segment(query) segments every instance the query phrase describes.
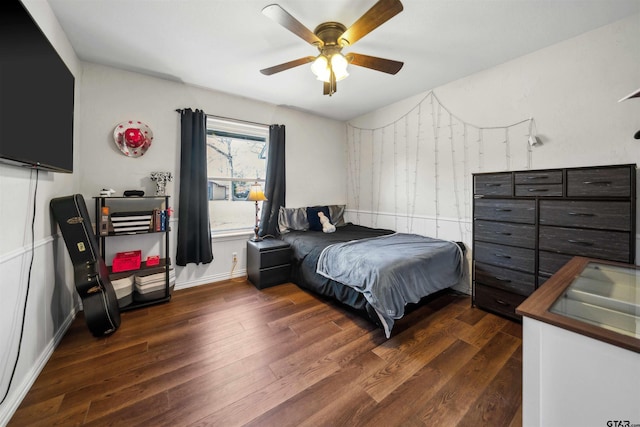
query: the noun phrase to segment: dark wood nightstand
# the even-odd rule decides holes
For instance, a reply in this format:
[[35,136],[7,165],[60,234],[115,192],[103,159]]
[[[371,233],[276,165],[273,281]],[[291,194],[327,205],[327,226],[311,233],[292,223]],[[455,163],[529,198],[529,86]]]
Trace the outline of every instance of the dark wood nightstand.
[[258,289],[261,289],[287,282],[290,274],[290,264],[291,252],[290,245],[282,240],[270,238],[259,241],[247,241],[247,270],[249,281],[255,285]]

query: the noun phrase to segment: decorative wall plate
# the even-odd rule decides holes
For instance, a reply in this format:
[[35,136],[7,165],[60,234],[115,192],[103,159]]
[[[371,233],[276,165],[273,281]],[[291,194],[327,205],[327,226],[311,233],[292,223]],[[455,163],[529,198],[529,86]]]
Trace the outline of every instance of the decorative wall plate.
[[114,130],[114,141],[122,153],[129,157],[138,157],[143,155],[151,145],[153,138],[153,133],[149,126],[139,121],[130,120],[119,123]]

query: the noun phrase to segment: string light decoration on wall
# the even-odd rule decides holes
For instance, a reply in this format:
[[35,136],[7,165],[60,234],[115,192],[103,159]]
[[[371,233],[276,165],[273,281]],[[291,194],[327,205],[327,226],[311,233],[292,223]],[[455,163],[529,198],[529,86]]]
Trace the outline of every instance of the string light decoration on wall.
[[409,232],[471,242],[471,173],[527,168],[531,170],[532,148],[540,143],[534,132],[534,122],[532,117],[504,126],[478,126],[464,121],[441,103],[432,90],[406,113],[392,122],[375,128],[362,128],[349,123],[347,128],[348,158],[348,207],[355,212],[357,222],[375,227],[388,227],[400,232]]

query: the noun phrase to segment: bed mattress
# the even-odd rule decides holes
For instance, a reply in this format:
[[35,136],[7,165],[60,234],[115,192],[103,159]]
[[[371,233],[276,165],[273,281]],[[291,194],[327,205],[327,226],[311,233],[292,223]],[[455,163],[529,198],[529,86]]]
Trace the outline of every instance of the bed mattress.
[[[415,236],[416,239],[423,239],[442,243],[436,251],[426,256],[426,258],[437,258],[436,263],[442,263],[445,259],[451,274],[444,280],[418,280],[426,284],[423,290],[413,292],[409,298],[401,293],[396,297],[400,300],[393,309],[382,308],[372,296],[371,287],[363,282],[347,283],[331,279],[332,275],[322,275],[317,272],[319,260],[325,249],[337,249],[346,242],[362,241],[362,245],[368,240],[378,241],[391,240],[382,236],[394,236],[398,234],[391,230],[366,227],[350,224],[337,228],[336,233],[326,233],[314,231],[294,231],[284,234],[281,238],[290,244],[292,249],[292,261],[291,280],[300,287],[326,297],[334,299],[360,312],[365,313],[369,319],[385,330],[385,334],[389,337],[395,319],[402,317],[406,303],[418,302],[420,298],[454,285],[462,274],[462,263],[463,255],[459,246],[452,242],[419,236]],[[383,255],[367,256],[366,249],[364,259],[389,258],[385,269],[398,264],[397,253],[395,259],[389,249],[374,249],[387,252]],[[409,267],[408,274],[405,273],[407,283],[415,282],[415,266]],[[349,269],[349,262],[360,263],[361,260],[352,261],[348,260],[345,269]],[[339,259],[343,256],[339,253],[333,259]],[[411,289],[416,284],[408,284]],[[350,256],[347,252],[344,257]],[[402,277],[399,282],[404,282]]]

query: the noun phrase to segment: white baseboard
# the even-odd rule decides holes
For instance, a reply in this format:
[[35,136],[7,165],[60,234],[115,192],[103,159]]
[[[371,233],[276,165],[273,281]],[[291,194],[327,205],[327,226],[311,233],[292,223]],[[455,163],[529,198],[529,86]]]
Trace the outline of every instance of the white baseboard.
[[197,286],[208,284],[215,282],[219,282],[232,279],[233,278],[238,278],[242,277],[247,276],[246,269],[237,270],[232,276],[230,273],[223,273],[212,275],[204,276],[197,279],[198,280],[180,281],[176,280],[176,283],[174,289],[176,290],[185,289]]

